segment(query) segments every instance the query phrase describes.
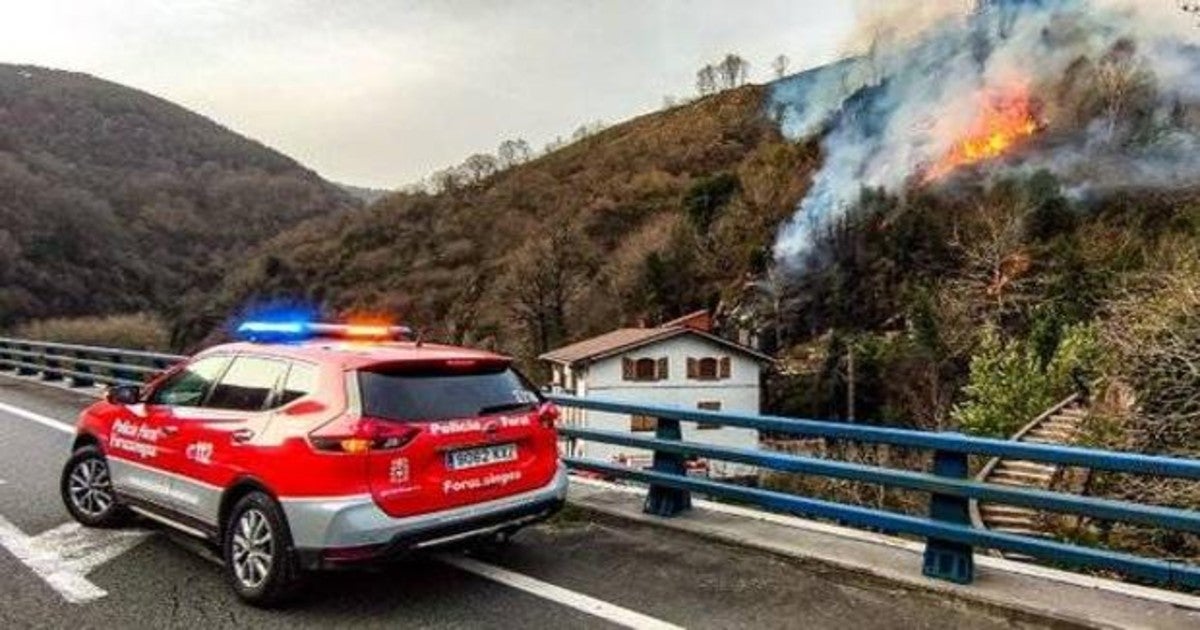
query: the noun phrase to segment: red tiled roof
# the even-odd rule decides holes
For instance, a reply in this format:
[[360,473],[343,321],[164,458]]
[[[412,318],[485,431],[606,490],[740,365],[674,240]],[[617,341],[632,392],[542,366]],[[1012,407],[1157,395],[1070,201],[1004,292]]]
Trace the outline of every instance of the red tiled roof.
[[624,349],[641,346],[654,340],[676,334],[679,329],[652,328],[622,328],[547,352],[538,358],[561,363],[571,363],[607,354]]
[[684,326],[664,326],[656,328],[622,328],[547,352],[539,356],[539,359],[556,363],[571,364],[583,361],[591,361],[683,334],[695,334],[717,343],[745,353],[767,362],[772,361],[771,357],[754,350],[715,335]]
[[712,318],[708,310],[702,309],[664,323],[661,327],[665,328],[679,326],[683,326],[709,333],[712,329]]

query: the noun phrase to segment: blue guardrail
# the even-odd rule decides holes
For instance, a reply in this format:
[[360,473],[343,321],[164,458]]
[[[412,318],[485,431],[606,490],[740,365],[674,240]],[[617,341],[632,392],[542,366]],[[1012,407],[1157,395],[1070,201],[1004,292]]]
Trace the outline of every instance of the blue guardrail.
[[[1200,534],[1200,512],[975,481],[968,478],[968,455],[1012,458],[1147,475],[1200,480],[1200,461],[1196,460],[968,436],[950,432],[929,432],[847,423],[647,405],[604,399],[549,395],[557,405],[578,409],[658,418],[655,437],[644,437],[626,432],[570,427],[561,428],[562,437],[638,448],[653,452],[652,467],[640,469],[587,458],[567,457],[564,461],[573,469],[649,485],[644,511],[666,518],[688,509],[692,492],[809,517],[834,520],[855,526],[925,538],[924,575],[963,584],[974,579],[973,549],[977,547],[1017,552],[1061,564],[1107,569],[1167,585],[1200,588],[1200,566],[972,527],[967,506],[972,499],[1140,524]],[[745,464],[771,470],[879,484],[930,493],[928,518],[687,476],[684,461],[692,457]],[[933,470],[927,473],[879,467],[750,448],[738,448],[681,440],[680,422],[715,424],[785,434],[893,445],[933,451]]]
[[[669,518],[689,508],[691,492],[876,530],[925,538],[924,574],[963,584],[973,581],[973,548],[991,548],[1027,554],[1061,564],[1107,569],[1169,585],[1200,588],[1200,566],[972,527],[968,509],[970,499],[1009,504],[1200,534],[1200,512],[981,482],[968,478],[968,455],[1001,457],[1155,476],[1200,480],[1200,460],[975,437],[954,433],[924,432],[858,424],[647,405],[611,400],[552,395],[548,398],[563,407],[658,418],[655,437],[643,437],[629,433],[572,427],[559,429],[563,437],[643,449],[653,452],[652,467],[641,469],[586,458],[564,457],[571,469],[647,484],[646,512]],[[76,386],[139,384],[186,357],[175,355],[0,337],[0,369]],[[766,469],[886,485],[930,494],[928,518],[687,476],[684,462],[692,457],[739,463]],[[929,473],[885,468],[749,448],[726,447],[682,440],[680,422],[715,424],[786,434],[892,445],[933,451],[933,470]]]

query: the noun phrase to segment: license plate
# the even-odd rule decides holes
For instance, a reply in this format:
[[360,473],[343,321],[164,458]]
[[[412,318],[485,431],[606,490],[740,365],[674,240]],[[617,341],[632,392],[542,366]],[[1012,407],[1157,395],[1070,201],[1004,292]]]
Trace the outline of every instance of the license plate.
[[496,463],[515,461],[517,457],[516,443],[491,445],[448,452],[447,463],[449,469],[458,470],[473,468]]

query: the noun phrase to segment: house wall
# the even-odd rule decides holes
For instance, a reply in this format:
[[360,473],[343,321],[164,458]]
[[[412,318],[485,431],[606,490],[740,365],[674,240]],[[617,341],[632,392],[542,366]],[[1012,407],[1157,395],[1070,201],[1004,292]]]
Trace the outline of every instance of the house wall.
[[[680,336],[598,361],[575,373],[575,395],[600,397],[646,404],[679,406],[695,409],[700,402],[720,402],[722,411],[760,412],[760,375],[763,365],[744,354],[699,337]],[[681,426],[684,440],[720,445],[753,448],[758,446],[758,432],[752,429],[725,427],[714,429],[699,429],[695,423],[683,422]],[[609,444],[578,442],[575,446],[575,455],[612,462],[622,456],[631,457],[635,462],[648,464],[651,454],[647,451]],[[668,359],[668,379],[652,381],[623,381],[622,359],[663,358]],[[686,378],[688,357],[729,357],[731,361],[730,378],[717,380],[695,380]],[[631,423],[630,415],[586,410],[572,418],[587,428],[629,432]],[[710,472],[715,476],[749,474],[753,469],[743,465],[721,462],[710,462]],[[640,435],[653,436],[652,431]]]

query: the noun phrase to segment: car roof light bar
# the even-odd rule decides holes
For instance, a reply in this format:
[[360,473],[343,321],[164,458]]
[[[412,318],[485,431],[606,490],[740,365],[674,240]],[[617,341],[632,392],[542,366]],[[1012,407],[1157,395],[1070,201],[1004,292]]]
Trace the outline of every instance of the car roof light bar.
[[338,324],[292,321],[246,321],[239,325],[236,331],[238,339],[255,342],[271,342],[298,341],[321,338],[382,341],[403,340],[411,338],[413,332],[410,328],[403,326],[360,324]]

